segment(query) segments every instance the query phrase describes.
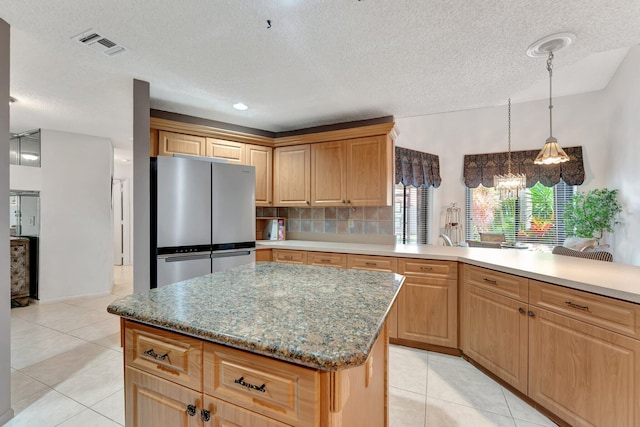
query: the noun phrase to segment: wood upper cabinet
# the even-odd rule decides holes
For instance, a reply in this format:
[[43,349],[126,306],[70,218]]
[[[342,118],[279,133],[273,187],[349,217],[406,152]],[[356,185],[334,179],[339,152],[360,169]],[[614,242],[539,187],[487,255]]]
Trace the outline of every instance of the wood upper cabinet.
[[347,201],[347,175],[346,156],[347,150],[345,141],[336,141],[332,142],[320,143],[311,145],[311,204],[314,206],[333,206],[346,205]]
[[393,195],[393,141],[388,135],[367,137],[349,140],[346,145],[347,157],[346,165],[347,171],[347,204],[354,206],[391,206]]
[[397,338],[430,344],[458,348],[458,328],[457,317],[458,313],[457,270],[457,262],[435,261],[398,258],[398,273],[405,276],[405,282],[399,294],[397,304],[398,327]]
[[245,164],[245,144],[237,142],[208,137],[206,140],[206,156],[219,158],[227,160],[228,163]]
[[159,131],[158,155],[170,156],[174,154],[183,154],[199,156],[206,156],[206,138],[202,137],[164,131]]
[[310,144],[284,147],[278,147],[274,149],[274,201],[276,206],[310,206]]
[[311,147],[311,205],[316,206],[339,206],[343,205],[362,206],[390,206],[392,202],[392,173],[393,169],[392,158],[392,150],[393,144],[390,137],[383,135],[314,144]]
[[250,144],[246,144],[244,158],[245,164],[250,165],[255,167],[256,177],[256,206],[273,206],[273,182],[272,178],[273,174],[272,170],[273,160],[273,149],[269,147],[254,145]]
[[526,394],[528,381],[528,305],[524,302],[498,294],[468,283],[463,282],[463,290],[461,311],[461,349],[467,355],[521,392]]

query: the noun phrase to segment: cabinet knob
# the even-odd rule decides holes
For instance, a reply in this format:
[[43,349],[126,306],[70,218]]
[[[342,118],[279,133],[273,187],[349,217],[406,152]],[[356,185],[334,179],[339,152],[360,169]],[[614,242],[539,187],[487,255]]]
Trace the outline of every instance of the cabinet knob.
[[346,200],[342,200],[342,204],[346,204]]
[[206,422],[210,421],[211,417],[210,411],[205,409],[202,409],[200,414],[201,418],[204,422]]
[[310,203],[309,201],[305,201],[305,202],[308,206]]
[[524,315],[526,312],[524,308],[520,307],[519,309],[518,307],[518,311],[519,313]]
[[527,313],[528,316],[532,318],[535,317],[535,313],[533,311],[529,310]]
[[187,407],[186,412],[189,416],[195,416],[196,414],[196,406],[191,404],[190,403]]
[[349,204],[350,204],[350,200],[346,200],[346,203]]

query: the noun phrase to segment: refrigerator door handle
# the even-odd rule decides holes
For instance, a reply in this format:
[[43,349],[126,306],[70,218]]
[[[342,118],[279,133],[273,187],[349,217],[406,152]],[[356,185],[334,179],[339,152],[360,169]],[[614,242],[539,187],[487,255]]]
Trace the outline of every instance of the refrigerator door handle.
[[246,256],[251,254],[251,251],[236,251],[234,252],[228,252],[216,254],[212,254],[212,258],[220,258],[231,257],[242,256]]
[[208,254],[204,255],[199,255],[177,256],[170,256],[162,258],[158,258],[160,259],[164,259],[165,262],[176,262],[193,260],[208,259],[212,257]]

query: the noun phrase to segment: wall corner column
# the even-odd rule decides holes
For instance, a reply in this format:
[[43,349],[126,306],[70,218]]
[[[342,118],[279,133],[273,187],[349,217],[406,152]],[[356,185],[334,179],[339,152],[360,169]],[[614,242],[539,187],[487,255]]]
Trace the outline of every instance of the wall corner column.
[[11,305],[10,301],[9,238],[9,203],[10,169],[9,151],[10,113],[8,100],[10,95],[10,25],[0,18],[0,242],[6,242],[0,246],[0,300],[0,325],[4,325],[0,330],[0,425],[6,424],[13,416],[13,411],[11,407],[11,378],[10,326],[11,321],[10,316]]
[[149,149],[150,139],[150,86],[148,82],[134,79],[133,84],[133,232],[133,287],[135,293],[146,291],[150,289],[150,268],[151,262],[150,253],[150,171]]

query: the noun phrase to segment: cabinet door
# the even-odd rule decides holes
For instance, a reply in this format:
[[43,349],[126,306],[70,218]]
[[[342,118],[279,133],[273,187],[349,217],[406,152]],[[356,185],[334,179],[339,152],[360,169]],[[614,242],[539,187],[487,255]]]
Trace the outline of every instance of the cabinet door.
[[299,145],[287,147],[277,147],[274,151],[274,194],[275,206],[310,206],[310,145]]
[[204,395],[205,407],[211,418],[204,426],[221,427],[243,427],[247,426],[256,427],[286,427],[287,425],[262,415],[250,411],[218,399]]
[[273,199],[272,171],[273,157],[273,148],[260,146],[247,144],[245,147],[245,163],[255,167],[256,175],[256,186],[255,190],[256,196],[256,206],[271,206]]
[[530,334],[529,397],[574,426],[640,426],[640,342],[589,324],[541,309],[533,308],[535,316],[529,319]]
[[206,156],[219,158],[227,160],[228,163],[245,164],[245,151],[244,144],[232,141],[228,141],[214,138],[206,138]]
[[392,141],[386,136],[376,136],[349,140],[347,146],[347,204],[355,206],[391,206],[393,181],[392,174],[393,167],[392,162]]
[[336,141],[332,142],[313,144],[311,148],[311,204],[314,206],[341,206],[346,204],[347,197],[346,194],[346,146],[345,141]]
[[[131,367],[125,367],[125,402],[126,426],[133,427],[155,427],[159,426],[186,427],[199,427],[204,426],[199,414],[202,407],[202,394],[185,387],[143,372]],[[193,415],[189,415],[188,409],[191,404],[193,408]]]
[[206,138],[164,131],[159,131],[159,138],[158,155],[170,156],[174,154],[183,154],[201,156],[205,156],[206,152],[205,147]]
[[407,275],[403,286],[398,297],[398,338],[442,346],[457,348],[457,281],[442,279]]
[[313,252],[307,252],[307,265],[324,266],[329,266],[341,268],[347,268],[347,255],[339,253]]
[[528,346],[527,305],[522,302],[464,283],[463,288],[462,325],[461,332],[462,337],[461,344],[462,351],[467,355],[521,392],[527,394],[528,356]]

